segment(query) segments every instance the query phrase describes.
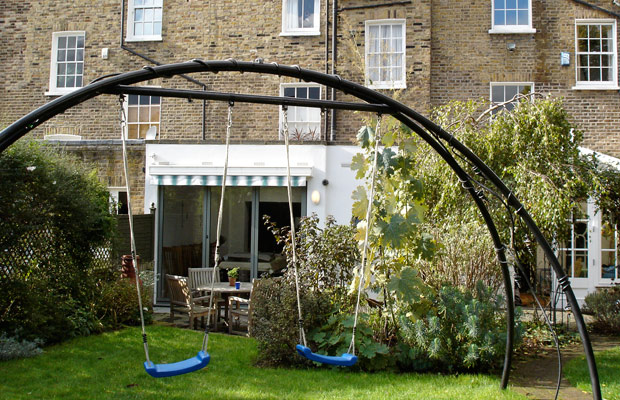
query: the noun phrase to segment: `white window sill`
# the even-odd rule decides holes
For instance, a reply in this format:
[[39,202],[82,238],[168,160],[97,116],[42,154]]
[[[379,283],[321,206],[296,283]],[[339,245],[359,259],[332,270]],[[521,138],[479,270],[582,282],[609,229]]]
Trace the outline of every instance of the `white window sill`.
[[570,89],[575,90],[620,90],[619,86],[612,83],[611,84],[605,85],[601,85],[581,84],[577,84]]
[[163,41],[162,37],[163,36],[160,35],[156,36],[145,36],[127,37],[125,38],[125,42],[146,42],[159,41]]
[[487,32],[490,34],[532,34],[537,32],[535,28],[528,27],[522,26],[524,27],[514,26],[495,26]]
[[306,30],[302,31],[282,31],[279,36],[318,36],[320,35],[320,31],[316,30]]
[[384,89],[393,90],[402,89],[406,89],[406,83],[402,82],[387,82],[385,83],[381,83],[367,84],[366,86],[371,89]]
[[82,88],[62,89],[56,89],[54,88],[44,92],[45,97],[46,96],[61,96],[70,93]]

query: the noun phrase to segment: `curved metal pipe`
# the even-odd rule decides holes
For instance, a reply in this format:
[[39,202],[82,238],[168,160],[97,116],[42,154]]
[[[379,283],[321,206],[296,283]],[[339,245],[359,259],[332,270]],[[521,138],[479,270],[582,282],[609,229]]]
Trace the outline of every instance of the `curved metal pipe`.
[[[387,105],[392,108],[396,117],[410,119],[406,124],[411,128],[434,148],[441,147],[425,130],[436,134],[476,166],[499,191],[506,199],[507,203],[514,208],[530,230],[550,262],[573,310],[578,329],[583,343],[590,373],[593,395],[596,400],[601,398],[598,374],[590,340],[586,330],[584,321],[569,281],[548,243],[523,206],[495,173],[470,150],[442,128],[403,104],[389,97],[360,85],[343,79],[337,76],[300,68],[296,66],[282,66],[276,63],[262,64],[232,60],[220,61],[195,61],[151,67],[118,75],[99,81],[54,100],[16,121],[0,133],[0,152],[35,127],[61,112],[77,104],[97,96],[107,89],[121,84],[129,85],[157,77],[199,72],[216,72],[223,71],[264,73],[291,77],[323,84],[355,96],[369,102]],[[505,257],[499,236],[493,234],[494,226],[489,214],[487,219],[480,206],[486,208],[479,197],[472,192],[468,185],[467,189],[481,211],[495,243],[503,273],[505,264]],[[470,182],[468,176],[452,158],[444,149],[440,154],[457,174],[462,182]],[[507,383],[508,374],[504,371],[502,387]],[[506,356],[504,369],[509,368],[510,357]]]

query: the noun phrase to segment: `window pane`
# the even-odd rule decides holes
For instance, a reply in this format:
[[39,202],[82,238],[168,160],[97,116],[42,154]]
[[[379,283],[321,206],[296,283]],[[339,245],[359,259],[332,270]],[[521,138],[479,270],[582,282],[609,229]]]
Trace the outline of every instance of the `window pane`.
[[381,25],[380,30],[380,38],[382,39],[386,39],[390,38],[390,26],[388,25]]
[[153,33],[153,24],[151,23],[144,23],[144,35],[152,35]]
[[392,38],[402,38],[403,36],[402,29],[402,25],[392,25]]
[[76,60],[79,61],[83,61],[83,49],[80,49],[76,50]]
[[590,47],[589,50],[591,52],[600,52],[601,50],[601,41],[598,39],[590,39],[589,42]]
[[127,122],[129,123],[133,123],[138,121],[138,107],[130,106],[128,109]]
[[588,40],[584,39],[579,39],[578,42],[578,51],[581,52],[587,52],[588,50]]
[[393,52],[402,52],[402,43],[403,43],[402,39],[398,38],[394,38],[396,39],[392,39],[392,43],[391,50]]
[[599,38],[602,36],[601,33],[601,25],[589,25],[589,37],[592,38]]
[[162,10],[161,8],[158,8],[154,9],[154,18],[153,16],[154,21],[162,21]]
[[66,72],[66,64],[62,63],[60,63],[58,64],[57,73],[59,75],[64,75]]
[[494,21],[496,25],[505,25],[505,13],[503,10],[497,11],[496,9],[495,14],[495,21]]
[[144,21],[144,13],[143,9],[136,9],[135,12],[135,21],[140,22]]
[[159,122],[160,118],[160,107],[152,107],[150,111],[150,122]]
[[84,36],[78,36],[77,39],[77,48],[84,48]]
[[140,6],[144,5],[144,0],[134,0],[134,5],[136,6]]
[[528,25],[529,23],[528,11],[526,10],[522,10],[518,11],[518,24],[521,25]]
[[613,52],[612,44],[612,40],[610,39],[603,39],[601,42],[601,51],[604,52]]
[[145,9],[144,12],[144,20],[147,22],[152,22],[153,20],[154,14],[153,9]]
[[599,68],[591,68],[590,71],[590,81],[601,81],[601,76],[600,72],[601,72]]
[[57,61],[61,62],[66,60],[66,50],[58,50],[57,55]]
[[521,10],[527,10],[529,8],[528,5],[528,0],[518,0],[518,8]]
[[141,122],[149,122],[150,115],[149,108],[149,107],[144,106],[140,106],[138,109],[138,117],[139,115],[138,121]]
[[304,87],[300,87],[298,88],[297,89],[297,98],[301,98],[305,99],[308,98],[307,90],[308,89]]
[[580,68],[579,71],[579,80],[582,81],[588,81],[589,79],[588,69],[586,68]]
[[67,50],[66,53],[66,60],[69,61],[75,61],[75,54],[76,50],[72,49],[73,50]]
[[59,88],[64,88],[65,86],[65,77],[63,76],[58,76],[57,79],[56,86]]
[[158,7],[162,7],[163,3],[162,0],[154,0],[154,6]]
[[517,1],[515,0],[506,0],[506,9],[509,10],[513,10],[517,8]]
[[161,35],[161,31],[162,23],[160,22],[155,22],[153,25],[153,34],[156,35]]
[[137,139],[138,137],[138,125],[134,125],[129,125],[128,128],[128,139]]
[[314,26],[315,15],[314,6],[314,0],[305,0],[304,2],[303,23],[303,27],[306,28],[313,28]]
[[578,59],[579,61],[579,66],[583,67],[587,67],[589,64],[589,57],[586,55],[580,55]]
[[494,103],[500,103],[504,101],[504,86],[496,85],[491,87],[491,101]]
[[143,2],[144,6],[152,6],[153,4],[153,0],[143,0],[144,4]]
[[82,87],[82,76],[76,76],[75,79],[75,87]]
[[377,68],[369,68],[369,79],[371,82],[372,83],[377,82],[379,79],[379,69]]
[[518,92],[518,88],[517,86],[509,85],[510,86],[505,86],[505,101],[508,101],[512,99],[516,96]]
[[141,124],[143,125],[139,125],[139,138],[144,138],[146,137],[146,133],[148,130],[149,129],[149,125],[147,124]]
[[65,83],[65,87],[70,88],[75,87],[75,77],[73,76],[67,76],[66,79]]
[[137,105],[138,103],[138,95],[131,95],[130,93],[128,100],[128,104],[131,105]]
[[517,23],[517,14],[516,10],[507,10],[506,13],[506,25],[516,25]]
[[74,75],[76,71],[75,70],[75,63],[67,63],[66,66],[66,73],[69,75]]
[[67,48],[75,48],[77,40],[75,36],[69,36],[67,39]]
[[139,96],[139,104],[142,105],[149,105],[150,103],[150,96]]
[[141,23],[136,23],[134,26],[134,35],[139,36],[144,34],[143,24]]
[[160,104],[160,98],[161,100],[160,96],[152,96],[151,99],[151,104],[155,105],[156,104]]
[[505,0],[494,0],[494,5],[496,10],[501,9],[505,9]]
[[58,38],[58,47],[59,49],[63,49],[66,48],[66,42],[67,38],[62,36]]
[[295,97],[295,88],[289,87],[285,87],[284,90],[284,96],[287,97]]
[[380,32],[379,27],[378,25],[371,25],[369,28],[369,35],[371,39],[378,39],[379,37]]
[[601,80],[604,81],[611,81],[612,79],[612,72],[611,68],[602,68],[601,71],[602,75],[601,76]]
[[309,98],[312,99],[320,99],[320,88],[316,87],[312,87],[310,88],[309,89]]

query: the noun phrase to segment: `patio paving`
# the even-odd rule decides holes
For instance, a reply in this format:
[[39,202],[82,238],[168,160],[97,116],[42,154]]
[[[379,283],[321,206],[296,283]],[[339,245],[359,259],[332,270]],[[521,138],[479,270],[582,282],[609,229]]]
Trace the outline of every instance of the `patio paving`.
[[[540,400],[554,400],[557,381],[557,355],[554,349],[547,352],[542,352],[536,357],[530,357],[515,361],[510,380],[511,388],[531,399]],[[562,378],[558,399],[569,400],[587,400],[592,399],[592,395],[571,386],[567,380]],[[607,336],[591,335],[591,339],[594,351],[601,351],[620,346],[620,338]],[[570,360],[584,354],[582,343],[576,343],[562,349],[562,359],[563,365]]]

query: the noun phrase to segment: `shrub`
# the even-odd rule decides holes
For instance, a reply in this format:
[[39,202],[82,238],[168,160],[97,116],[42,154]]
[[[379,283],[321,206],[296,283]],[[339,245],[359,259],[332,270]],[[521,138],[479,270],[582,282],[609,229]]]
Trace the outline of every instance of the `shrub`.
[[20,358],[33,357],[42,353],[42,351],[39,346],[42,344],[40,340],[30,341],[23,340],[21,341],[14,337],[9,337],[3,333],[0,337],[0,361],[4,361],[12,359]]
[[[100,298],[97,305],[97,315],[104,327],[108,328],[117,329],[122,325],[136,325],[140,324],[140,316],[137,292],[135,284],[128,279],[119,279],[101,283],[100,293]],[[151,287],[144,284],[141,287],[141,293],[144,319],[147,324],[152,322],[152,309],[151,305],[152,294]]]
[[[480,283],[475,292],[446,285],[436,292],[429,290],[429,298],[419,300],[427,303],[428,311],[423,315],[416,315],[416,304],[400,311],[401,333],[403,342],[411,347],[409,359],[417,362],[408,366],[411,368],[432,366],[436,370],[448,372],[472,370],[480,371],[499,367],[504,353],[506,336],[501,297],[497,295]],[[516,334],[518,340],[522,331],[518,327]]]
[[[291,282],[281,278],[265,278],[256,283],[252,295],[252,313],[250,330],[251,336],[257,339],[259,355],[258,364],[264,366],[277,366],[310,365],[308,361],[297,355],[295,347],[299,342],[299,331],[297,302],[295,286]],[[314,328],[323,326],[331,309],[329,302],[325,296],[318,292],[309,290],[305,284],[300,289],[300,296],[306,334]]]
[[95,270],[93,262],[96,249],[109,248],[115,229],[115,218],[110,214],[107,188],[98,181],[95,171],[74,157],[56,151],[52,148],[32,142],[19,142],[0,154],[0,250],[0,332],[31,341],[41,339],[45,344],[59,342],[68,338],[100,331],[102,327],[95,314],[95,303],[99,297],[97,286],[103,276],[109,277],[115,266],[110,265],[98,266],[105,271]]
[[585,301],[586,307],[593,313],[594,319],[592,325],[595,330],[604,333],[620,334],[620,287],[614,287],[606,289],[599,290],[586,296]]

